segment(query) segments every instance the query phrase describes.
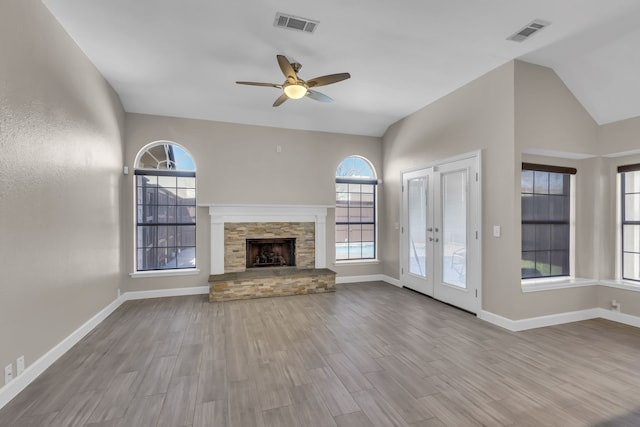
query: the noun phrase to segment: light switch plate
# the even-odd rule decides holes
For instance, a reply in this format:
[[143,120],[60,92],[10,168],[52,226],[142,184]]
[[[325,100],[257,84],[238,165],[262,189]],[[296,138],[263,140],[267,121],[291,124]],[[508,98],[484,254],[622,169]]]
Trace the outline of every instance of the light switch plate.
[[497,225],[494,225],[493,228],[493,236],[496,237],[500,237],[501,235],[501,226]]

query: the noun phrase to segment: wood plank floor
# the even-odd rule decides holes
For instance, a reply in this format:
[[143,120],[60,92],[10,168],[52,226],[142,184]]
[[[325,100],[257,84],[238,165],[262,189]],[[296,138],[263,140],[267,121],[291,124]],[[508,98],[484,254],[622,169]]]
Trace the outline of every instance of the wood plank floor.
[[166,298],[127,302],[0,411],[0,426],[91,426],[95,427],[210,426],[300,426],[309,427],[400,426],[425,427],[448,426],[640,426],[640,329],[599,319],[517,333],[511,333],[481,321],[471,315],[412,292],[381,283],[340,285],[336,293],[208,304],[206,296]]

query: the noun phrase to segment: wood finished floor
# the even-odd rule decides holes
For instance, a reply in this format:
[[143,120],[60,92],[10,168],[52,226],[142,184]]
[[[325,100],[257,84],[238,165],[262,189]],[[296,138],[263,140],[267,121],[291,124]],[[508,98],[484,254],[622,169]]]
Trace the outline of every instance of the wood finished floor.
[[304,426],[400,426],[425,427],[448,426],[640,426],[640,329],[599,319],[512,334],[467,314],[423,296],[382,283],[339,285],[337,293],[209,304],[204,296],[166,298],[127,302],[0,411],[0,426],[108,426],[112,427],[193,426]]

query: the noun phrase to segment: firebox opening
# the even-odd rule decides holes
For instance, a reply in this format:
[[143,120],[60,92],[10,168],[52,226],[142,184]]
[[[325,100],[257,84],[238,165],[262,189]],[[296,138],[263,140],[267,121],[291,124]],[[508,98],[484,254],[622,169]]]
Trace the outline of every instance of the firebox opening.
[[280,238],[276,239],[246,239],[246,268],[276,267],[295,266],[295,238]]

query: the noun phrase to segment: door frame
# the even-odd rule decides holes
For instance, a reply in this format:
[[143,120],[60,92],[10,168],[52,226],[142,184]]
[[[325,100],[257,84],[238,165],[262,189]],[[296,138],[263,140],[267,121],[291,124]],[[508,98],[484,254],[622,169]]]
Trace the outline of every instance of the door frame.
[[404,173],[405,174],[429,168],[437,170],[437,166],[462,160],[475,159],[476,165],[477,181],[477,190],[474,195],[470,194],[469,198],[475,197],[474,203],[477,208],[477,212],[470,212],[469,214],[474,216],[476,226],[477,238],[469,242],[469,246],[473,246],[477,255],[476,259],[470,261],[474,265],[469,270],[469,274],[477,274],[478,278],[477,287],[478,299],[476,316],[480,316],[483,306],[482,302],[483,292],[483,270],[482,265],[483,253],[482,249],[483,245],[482,189],[483,185],[482,156],[482,149],[426,163],[420,166],[402,170],[400,172],[400,227],[398,231],[399,243],[400,251],[399,252],[400,260],[398,268],[398,276],[400,279],[400,286],[405,287],[403,283],[404,277],[403,269],[406,259],[406,249],[404,245],[403,227],[406,227],[405,218],[404,196],[402,190]]

